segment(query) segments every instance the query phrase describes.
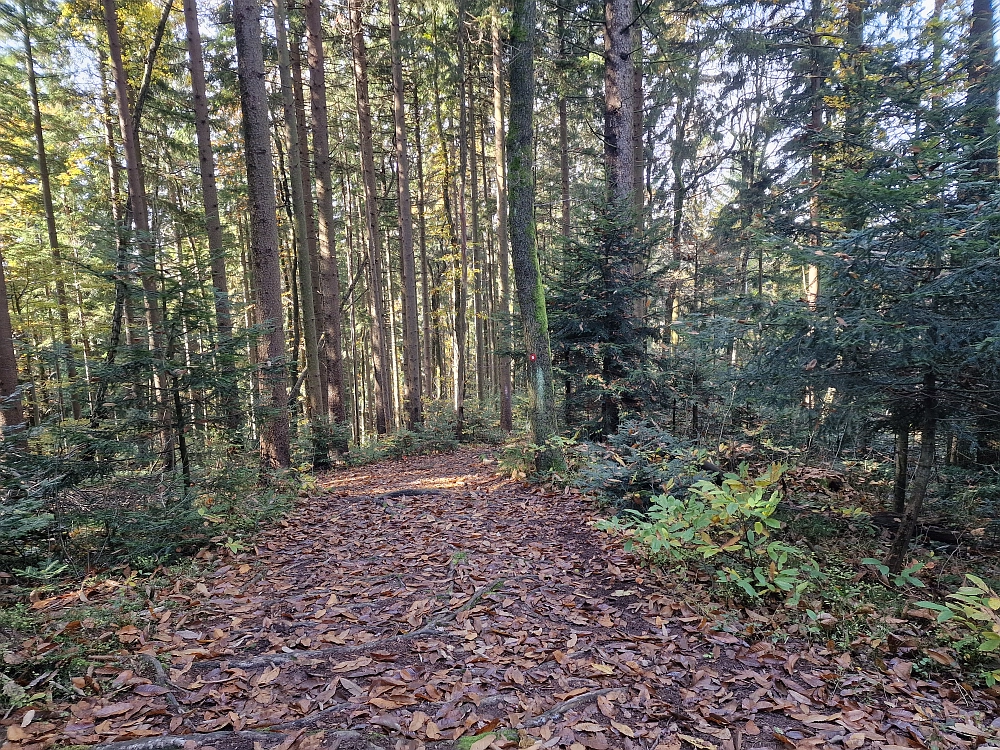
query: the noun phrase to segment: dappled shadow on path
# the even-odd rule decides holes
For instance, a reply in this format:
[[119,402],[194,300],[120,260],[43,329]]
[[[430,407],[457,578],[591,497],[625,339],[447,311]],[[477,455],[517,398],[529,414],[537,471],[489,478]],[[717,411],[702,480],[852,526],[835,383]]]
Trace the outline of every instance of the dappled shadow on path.
[[596,508],[586,498],[534,488],[496,476],[489,450],[463,449],[455,454],[416,458],[328,474],[290,517],[259,537],[255,551],[225,558],[204,577],[178,582],[136,645],[168,663],[160,675],[137,659],[113,692],[77,700],[61,730],[67,743],[126,742],[138,750],[173,746],[317,748],[323,747],[448,748],[526,747],[609,748],[898,747],[961,744],[960,734],[985,725],[989,707],[946,685],[917,680],[903,661],[867,673],[828,648],[754,643],[719,629],[676,597],[679,593],[620,550],[619,543],[588,527]]

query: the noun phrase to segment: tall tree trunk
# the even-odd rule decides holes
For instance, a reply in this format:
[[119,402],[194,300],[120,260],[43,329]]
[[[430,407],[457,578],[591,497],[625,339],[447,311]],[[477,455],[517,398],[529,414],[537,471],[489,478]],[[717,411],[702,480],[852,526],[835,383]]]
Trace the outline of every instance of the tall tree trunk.
[[281,301],[281,277],[272,157],[268,119],[268,102],[261,39],[260,8],[256,0],[234,0],[233,16],[238,63],[238,74],[243,120],[244,148],[250,215],[250,238],[256,296],[257,322],[268,329],[263,338],[266,360],[262,365],[262,384],[267,402],[260,430],[260,447],[263,466],[267,468],[283,468],[290,465],[288,408],[284,372],[286,358]]
[[936,379],[934,373],[929,372],[924,375],[923,382],[921,425],[920,429],[921,447],[918,463],[903,517],[885,561],[891,572],[898,573],[903,568],[911,538],[915,532],[919,516],[933,469],[934,463],[937,417]]
[[476,338],[477,397],[481,405],[485,401],[489,384],[489,375],[487,349],[485,304],[484,297],[484,279],[485,273],[484,250],[480,228],[479,215],[480,198],[479,193],[476,126],[475,89],[473,83],[474,75],[468,74],[467,136],[471,182],[471,219],[474,274],[474,314]]
[[308,242],[308,220],[305,207],[306,197],[299,160],[301,151],[286,27],[287,17],[285,0],[274,0],[274,18],[284,119],[293,222],[301,317],[306,359],[306,399],[307,413],[313,425],[313,438],[316,466],[328,465],[327,453],[328,447],[321,436],[323,431],[317,419],[323,415],[323,394],[321,388],[320,366],[312,265]]
[[509,432],[513,429],[512,412],[512,400],[513,382],[510,351],[511,347],[511,300],[509,276],[508,201],[506,170],[504,107],[504,84],[499,12],[495,4],[491,12],[491,23],[494,123],[494,152],[496,175],[497,259],[500,280],[499,347],[501,351],[498,359],[500,403],[500,427],[503,432]]
[[[153,372],[154,400],[158,405],[159,420],[163,426],[163,452],[168,464],[171,459],[173,431],[168,426],[168,413],[171,408],[165,375],[162,346],[162,319],[159,303],[155,246],[150,229],[148,207],[143,175],[138,134],[130,107],[126,72],[124,67],[115,0],[103,0],[104,19],[115,89],[115,96],[126,161],[126,170],[129,189],[129,204],[132,222],[135,228],[140,260],[139,274],[143,290],[148,343],[154,362]],[[147,68],[151,67],[153,58],[147,57]],[[137,97],[137,109],[143,98]]]
[[[183,0],[192,87],[192,95],[206,231],[208,242],[216,323],[219,339],[224,346],[232,339],[232,322],[226,268],[226,256],[223,232],[219,212],[218,196],[206,90],[206,82],[198,21],[196,0]],[[225,424],[231,430],[238,430],[242,422],[233,357],[227,353],[221,357],[222,375],[220,386]]]
[[12,324],[10,314],[2,252],[0,252],[0,440],[6,439],[8,435],[22,430],[24,419],[20,393],[18,386],[17,361],[14,348]]
[[412,201],[409,184],[409,162],[405,114],[399,26],[399,0],[390,0],[390,43],[393,89],[393,105],[397,170],[398,208],[400,242],[402,287],[403,353],[403,409],[404,423],[409,430],[422,422],[420,350],[418,330],[416,272],[413,241]]
[[[534,201],[533,160],[532,142],[533,138],[535,5],[535,0],[513,0],[509,69],[510,91],[510,114],[507,144],[509,191],[509,224],[512,258],[517,296],[523,324],[526,349],[530,416],[535,445],[544,446],[558,433],[545,296],[539,265],[532,214]],[[560,450],[547,446],[538,455],[536,462],[538,470],[560,469],[564,461]]]
[[26,4],[22,3],[23,38],[28,84],[39,173],[39,178],[46,221],[47,235],[54,268],[56,299],[63,345],[65,349],[67,373],[70,386],[70,399],[73,418],[78,421],[82,415],[80,399],[74,384],[77,379],[77,371],[69,322],[69,315],[65,284],[62,274],[62,259],[58,237],[44,137],[32,46],[31,29]]
[[363,25],[361,0],[349,0],[352,48],[363,186],[365,194],[365,208],[368,249],[369,290],[372,315],[372,346],[373,350],[376,421],[376,429],[379,434],[385,434],[393,424],[391,393],[389,389],[390,368],[384,302],[381,240],[375,178],[371,110],[368,81],[368,64]]
[[609,190],[609,201],[615,211],[627,211],[633,206],[634,164],[634,67],[632,58],[633,46],[634,0],[605,0],[604,50],[605,54],[605,156]]
[[300,43],[305,31],[301,13],[291,13],[289,18],[290,34],[289,55],[295,104],[299,151],[299,165],[304,196],[303,200],[306,222],[306,237],[312,273],[313,301],[317,332],[323,344],[318,342],[320,353],[319,361],[322,404],[320,413],[327,415],[331,414],[329,400],[330,387],[329,362],[323,354],[324,339],[325,299],[322,284],[322,268],[317,233],[317,220],[312,188],[313,184],[310,162],[307,120],[303,87]]
[[429,396],[433,392],[434,384],[432,327],[434,323],[431,305],[431,270],[427,252],[426,220],[425,215],[426,193],[423,165],[423,154],[420,125],[419,93],[415,82],[413,91],[414,101],[413,108],[415,129],[414,130],[418,187],[418,200],[417,204],[421,266],[421,282],[423,342],[422,350],[423,370],[423,391]]
[[565,69],[568,63],[567,58],[567,46],[565,24],[565,7],[560,4],[557,9],[557,31],[559,46],[559,58],[564,70],[560,83],[560,93],[558,99],[558,115],[560,170],[561,207],[560,214],[560,232],[565,240],[569,240],[571,229],[570,204],[570,174],[569,155],[568,114],[566,90],[569,84],[565,74]]
[[897,427],[895,439],[894,482],[894,498],[893,509],[897,514],[905,511],[905,505],[908,475],[909,429],[909,425],[901,425]]
[[[822,163],[819,149],[821,132],[823,127],[823,111],[824,105],[822,89],[823,77],[821,51],[821,36],[819,32],[822,10],[822,0],[812,0],[811,9],[810,53],[811,59],[810,82],[810,175],[809,216],[810,226],[809,245],[818,248],[821,243],[820,230],[820,198],[819,191],[822,178]],[[804,297],[811,310],[817,306],[820,290],[819,267],[809,263],[806,267]]]
[[332,201],[333,197],[330,156],[322,24],[319,0],[305,0],[304,5],[306,20],[311,99],[311,117],[316,196],[319,208],[319,240],[321,285],[323,289],[323,341],[320,354],[326,365],[328,386],[327,401],[330,415],[337,422],[346,422],[345,388],[342,355],[341,295],[338,263],[334,245],[335,226]]
[[456,437],[461,440],[464,426],[464,407],[467,378],[467,343],[468,255],[467,183],[468,163],[468,108],[466,98],[466,85],[468,72],[465,25],[466,21],[465,0],[458,0],[458,37],[457,41],[459,85],[459,151],[458,220],[459,254],[456,260],[455,289],[455,325],[456,359],[454,400],[456,415]]

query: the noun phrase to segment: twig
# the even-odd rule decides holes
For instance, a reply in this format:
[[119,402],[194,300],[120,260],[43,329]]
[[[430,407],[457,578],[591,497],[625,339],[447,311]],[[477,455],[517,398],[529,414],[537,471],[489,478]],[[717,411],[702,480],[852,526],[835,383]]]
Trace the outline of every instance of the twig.
[[557,719],[566,712],[586,704],[602,695],[621,690],[621,688],[605,688],[584,693],[557,704],[533,719],[524,721],[520,724],[518,728],[530,728],[542,726],[551,720]]

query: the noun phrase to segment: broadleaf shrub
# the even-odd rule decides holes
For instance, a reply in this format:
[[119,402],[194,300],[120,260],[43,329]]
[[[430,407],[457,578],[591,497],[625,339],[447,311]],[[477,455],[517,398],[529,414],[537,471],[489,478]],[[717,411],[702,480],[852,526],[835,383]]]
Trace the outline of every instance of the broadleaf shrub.
[[[978,576],[966,573],[966,584],[947,596],[948,604],[923,601],[916,604],[938,613],[937,622],[949,629],[953,637],[955,648],[960,652],[972,649],[980,655],[990,655],[994,657],[1000,655],[1000,595]],[[1000,668],[987,668],[982,674],[990,687],[1000,682]]]
[[627,536],[625,547],[654,559],[665,559],[685,565],[711,565],[718,582],[733,587],[748,598],[755,599],[767,596],[779,596],[795,604],[823,575],[811,553],[773,536],[783,526],[774,516],[782,495],[776,487],[785,468],[775,463],[761,476],[751,479],[748,467],[743,463],[737,473],[727,474],[720,486],[705,480],[694,482],[684,497],[665,494],[653,497],[645,514],[632,511],[598,524],[599,528]]

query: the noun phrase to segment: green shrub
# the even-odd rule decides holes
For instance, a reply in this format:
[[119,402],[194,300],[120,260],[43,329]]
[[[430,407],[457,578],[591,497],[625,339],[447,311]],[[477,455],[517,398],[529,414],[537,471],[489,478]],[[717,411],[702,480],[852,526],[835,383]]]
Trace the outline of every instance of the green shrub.
[[[972,650],[978,655],[990,655],[994,657],[1000,653],[1000,596],[978,576],[967,572],[966,580],[969,585],[963,586],[947,596],[948,605],[925,601],[917,602],[919,606],[938,612],[937,620],[953,638],[955,648],[960,652]],[[989,668],[983,670],[983,677],[991,687],[1000,681],[1000,668]]]
[[782,526],[773,516],[782,497],[774,488],[785,468],[777,463],[759,477],[751,479],[745,463],[736,474],[727,474],[721,487],[702,479],[691,485],[686,496],[660,495],[653,497],[647,514],[627,511],[625,516],[598,523],[598,527],[627,535],[626,548],[684,564],[704,564],[709,561],[718,582],[734,587],[751,599],[772,595],[782,596],[794,604],[822,575],[811,553],[771,536]]

